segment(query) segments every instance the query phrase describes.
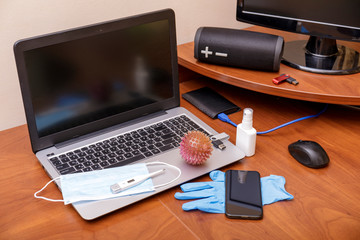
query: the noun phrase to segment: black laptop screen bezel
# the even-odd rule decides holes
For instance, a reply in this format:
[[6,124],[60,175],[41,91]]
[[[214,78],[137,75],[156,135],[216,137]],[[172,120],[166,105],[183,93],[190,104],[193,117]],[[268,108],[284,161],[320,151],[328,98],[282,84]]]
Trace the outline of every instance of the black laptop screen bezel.
[[[62,142],[117,125],[155,112],[169,109],[180,106],[178,73],[177,50],[175,23],[175,15],[173,10],[169,9],[152,12],[101,23],[45,35],[17,41],[14,45],[14,51],[17,68],[25,111],[31,143],[32,149],[34,153]],[[95,35],[127,28],[143,24],[159,21],[162,20],[167,20],[169,24],[169,37],[171,52],[171,62],[173,82],[173,97],[123,113],[121,113],[99,120],[61,131],[56,133],[41,137],[39,136],[35,120],[35,116],[32,103],[30,90],[25,63],[24,52],[29,50],[38,48]]]

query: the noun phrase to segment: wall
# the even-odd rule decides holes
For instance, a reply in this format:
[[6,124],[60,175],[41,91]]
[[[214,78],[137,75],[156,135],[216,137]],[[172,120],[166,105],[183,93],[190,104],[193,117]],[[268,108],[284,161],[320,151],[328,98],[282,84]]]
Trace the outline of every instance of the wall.
[[235,12],[236,0],[219,1],[211,0],[154,0],[150,1],[142,0],[33,0],[0,0],[0,115],[0,131],[27,123],[26,122],[13,53],[13,46],[14,42],[20,39],[66,29],[95,23],[165,8],[172,8],[176,13],[177,36],[178,45],[180,44],[192,41],[197,28],[201,26],[211,26],[235,28],[243,28],[249,26],[236,21],[235,16]]

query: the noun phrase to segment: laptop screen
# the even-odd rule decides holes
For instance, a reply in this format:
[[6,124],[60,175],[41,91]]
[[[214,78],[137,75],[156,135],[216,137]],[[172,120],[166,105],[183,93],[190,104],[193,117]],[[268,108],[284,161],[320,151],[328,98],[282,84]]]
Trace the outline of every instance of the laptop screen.
[[51,145],[141,116],[178,105],[178,96],[176,58],[175,26],[173,16],[165,11],[151,15],[143,16],[142,15],[53,34],[21,41],[15,44],[15,52],[25,108],[32,143],[42,139],[46,139],[43,145]]
[[47,135],[124,112],[172,97],[172,79],[169,33],[169,26],[167,20],[162,20],[116,31],[35,49],[24,52],[36,124],[39,138]]

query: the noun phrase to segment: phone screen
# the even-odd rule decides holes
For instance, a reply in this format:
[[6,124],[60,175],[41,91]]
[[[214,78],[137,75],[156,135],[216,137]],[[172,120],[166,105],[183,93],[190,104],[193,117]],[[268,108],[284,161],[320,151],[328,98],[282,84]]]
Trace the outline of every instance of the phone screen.
[[256,171],[230,170],[226,171],[226,184],[225,213],[227,217],[232,218],[255,219],[261,219],[263,215],[261,191],[260,174]]

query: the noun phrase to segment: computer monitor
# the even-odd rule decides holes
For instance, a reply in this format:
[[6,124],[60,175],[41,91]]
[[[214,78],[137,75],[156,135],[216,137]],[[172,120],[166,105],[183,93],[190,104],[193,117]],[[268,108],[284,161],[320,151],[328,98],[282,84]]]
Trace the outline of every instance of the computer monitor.
[[309,41],[298,41],[286,42],[282,62],[287,65],[302,70],[316,73],[331,74],[350,74],[360,72],[360,56],[359,52],[345,46],[337,45],[336,40],[356,41],[360,43],[360,0],[285,0],[237,0],[237,20],[252,24],[273,28],[286,31],[310,35]]

